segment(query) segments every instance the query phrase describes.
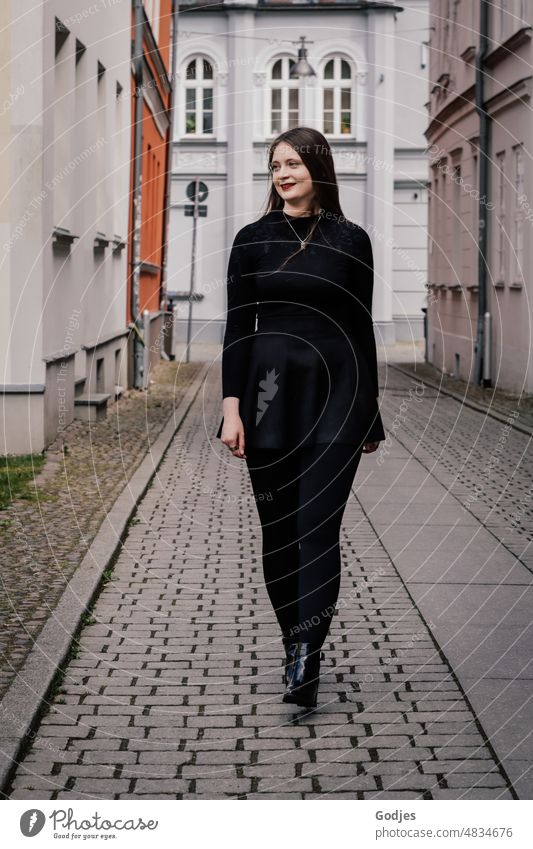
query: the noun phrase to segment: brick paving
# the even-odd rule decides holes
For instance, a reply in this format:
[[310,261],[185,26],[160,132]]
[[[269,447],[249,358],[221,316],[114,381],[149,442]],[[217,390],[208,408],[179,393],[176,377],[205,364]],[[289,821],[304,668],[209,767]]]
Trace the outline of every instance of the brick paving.
[[[115,798],[350,799],[507,799],[517,795],[459,681],[436,641],[434,623],[422,615],[355,492],[348,502],[341,535],[343,566],[340,602],[325,649],[318,710],[309,712],[282,703],[282,645],[263,581],[260,557],[261,532],[244,463],[227,454],[217,439],[209,443],[205,433],[214,434],[220,417],[219,373],[213,368],[138,509],[139,521],[131,527],[113,572],[94,606],[94,624],[83,627],[78,656],[68,664],[63,685],[43,720],[30,750],[17,769],[9,796],[15,799]],[[389,373],[384,412],[389,431],[406,379]],[[396,440],[411,438],[409,427],[422,426],[423,418],[417,415],[415,424],[394,433],[389,458],[394,461]],[[363,458],[357,477],[369,476],[370,458]],[[424,412],[436,405],[428,391],[424,399]],[[440,467],[445,478],[452,455]],[[419,451],[421,463],[430,455]]]
[[77,420],[67,427],[55,445],[49,447],[44,471],[34,478],[35,500],[14,500],[0,516],[0,699],[22,666],[42,628],[91,543],[108,511],[162,430],[200,368],[201,363],[180,363],[173,361],[159,363],[151,373],[152,381],[147,392],[131,390],[110,407],[106,420],[91,424]]
[[493,412],[504,416],[510,413],[516,413],[516,421],[526,428],[533,429],[533,395],[525,393],[512,393],[497,386],[487,387],[479,386],[472,381],[466,381],[443,373],[429,363],[422,361],[415,363],[402,363],[400,368],[408,372],[416,380],[428,379],[444,390],[452,392]]
[[[443,483],[455,494],[466,511],[477,518],[502,540],[502,545],[533,574],[533,464],[531,450],[531,437],[513,429],[512,403],[506,410],[507,419],[500,421],[461,404],[430,386],[420,391],[418,403],[416,387],[420,385],[420,378],[408,376],[394,369],[386,371],[382,367],[385,385],[384,412],[387,422],[386,432],[403,446],[431,476]],[[382,442],[380,451],[387,460],[389,450]],[[521,402],[527,412],[531,396],[526,396]],[[497,410],[503,414],[503,406]]]

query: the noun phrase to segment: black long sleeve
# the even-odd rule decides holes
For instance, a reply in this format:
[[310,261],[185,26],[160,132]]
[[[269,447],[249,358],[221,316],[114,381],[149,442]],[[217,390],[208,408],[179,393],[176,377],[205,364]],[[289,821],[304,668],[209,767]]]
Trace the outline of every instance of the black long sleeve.
[[377,354],[372,315],[372,309],[374,278],[373,252],[370,238],[367,232],[361,227],[353,227],[350,254],[350,262],[353,268],[353,290],[356,294],[357,300],[353,313],[357,330],[357,334],[366,353],[366,359],[373,384],[375,397],[379,396]]
[[241,398],[245,382],[249,351],[256,322],[257,302],[254,268],[249,248],[249,224],[236,233],[230,254],[227,272],[227,313],[222,358],[222,390],[224,398],[231,396]]
[[[289,222],[281,210],[273,210],[237,231],[229,257],[227,272],[227,312],[222,357],[222,395],[239,399],[239,413],[252,441],[267,446],[284,445],[298,434],[306,445],[316,439],[346,441],[355,440],[380,441],[385,438],[378,402],[378,366],[372,314],[374,271],[371,241],[366,231],[354,223],[326,216],[318,223],[305,249],[298,252],[298,240],[309,235],[313,222],[306,217],[292,218]],[[272,397],[267,413],[256,422],[262,382],[274,367],[279,377],[276,395]],[[346,363],[341,350],[351,360]]]
[[[374,269],[372,245],[368,234],[362,227],[351,227],[352,233],[350,249],[350,265],[353,270],[353,276],[350,289],[356,293],[357,301],[351,314],[356,334],[365,353],[365,357],[377,404],[379,393],[377,354],[373,323],[372,310],[374,279]],[[374,441],[379,442],[386,438],[378,405],[366,436],[366,441],[370,442]]]

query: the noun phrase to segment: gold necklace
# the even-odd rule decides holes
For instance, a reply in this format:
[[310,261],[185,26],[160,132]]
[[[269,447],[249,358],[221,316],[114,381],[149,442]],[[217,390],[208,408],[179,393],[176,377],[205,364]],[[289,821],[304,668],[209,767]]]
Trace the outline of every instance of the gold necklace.
[[[315,224],[312,224],[311,228],[308,234],[302,239],[292,225],[290,221],[284,211],[282,210],[285,219],[295,234],[300,244],[299,250],[304,250],[307,246],[309,240],[315,228]],[[320,219],[324,211],[321,207],[318,214]],[[303,215],[299,217],[304,217]]]

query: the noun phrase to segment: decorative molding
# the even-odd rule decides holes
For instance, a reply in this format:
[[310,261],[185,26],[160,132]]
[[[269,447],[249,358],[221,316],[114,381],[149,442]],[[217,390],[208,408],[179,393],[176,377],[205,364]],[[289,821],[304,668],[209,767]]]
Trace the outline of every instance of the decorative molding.
[[[432,115],[430,115],[430,123],[424,134],[430,146],[433,142],[431,140],[438,138],[442,135],[443,127],[459,121],[463,117],[470,113],[475,106],[475,85],[471,85],[446,103]],[[451,121],[453,115],[454,122]]]
[[500,62],[506,59],[511,55],[515,53],[518,47],[531,40],[533,30],[531,26],[525,26],[515,32],[504,42],[499,45],[485,57],[484,64],[485,68],[492,68]]
[[44,394],[46,387],[42,384],[0,384],[0,394],[6,395],[13,394]]
[[528,76],[514,82],[511,86],[507,87],[500,91],[485,102],[485,107],[487,112],[491,117],[497,114],[504,109],[510,106],[514,106],[519,100],[524,101],[531,101],[532,76]]
[[99,251],[103,250],[109,246],[111,239],[107,237],[105,233],[98,231],[95,236],[93,242],[93,247],[95,251]]
[[452,161],[452,164],[457,164],[461,159],[463,155],[463,146],[459,145],[447,151],[447,155],[449,156]]
[[476,45],[474,44],[466,47],[464,51],[460,54],[460,58],[465,62],[471,62],[475,58],[476,50]]
[[128,329],[124,329],[117,332],[113,332],[92,342],[85,343],[81,345],[81,349],[87,351],[92,350],[100,346],[104,345],[128,335],[129,331]]
[[184,170],[187,172],[201,168],[203,173],[216,170],[217,158],[215,153],[208,151],[205,152],[201,151],[187,151],[179,150],[175,152],[173,164],[173,172]]
[[53,248],[69,249],[75,239],[79,239],[80,237],[72,233],[69,229],[55,226],[52,232],[53,239],[52,244]]
[[184,11],[204,12],[204,14],[217,12],[222,13],[226,16],[230,13],[239,13],[245,11],[250,11],[258,13],[287,12],[303,12],[307,13],[311,10],[318,13],[324,13],[353,11],[367,15],[369,10],[373,12],[398,12],[405,11],[403,7],[391,2],[373,2],[369,8],[367,3],[360,0],[341,2],[322,2],[318,0],[310,7],[308,0],[277,0],[273,3],[266,0],[259,0],[255,2],[251,0],[236,0],[236,2],[216,0],[207,0],[203,2],[199,0],[181,0],[178,7]]
[[52,354],[43,356],[42,361],[46,363],[51,363],[56,362],[60,360],[64,360],[68,359],[72,357],[79,352],[80,348],[69,348],[68,351],[65,350],[52,353]]
[[113,253],[118,253],[122,251],[126,246],[126,240],[116,234],[112,238],[113,244]]
[[447,72],[443,72],[439,77],[433,86],[430,90],[431,94],[437,93],[438,94],[445,94],[449,93],[450,78],[450,74]]
[[141,261],[140,266],[140,271],[152,275],[157,275],[161,270],[161,266],[150,262],[145,261]]

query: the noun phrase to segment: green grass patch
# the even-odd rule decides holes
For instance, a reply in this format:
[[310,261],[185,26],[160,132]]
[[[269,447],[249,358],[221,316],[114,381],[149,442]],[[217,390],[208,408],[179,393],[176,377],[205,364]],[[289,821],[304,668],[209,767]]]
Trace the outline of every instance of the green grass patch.
[[43,454],[28,455],[7,455],[0,457],[0,510],[6,509],[13,500],[17,499],[36,500],[36,491],[34,483],[34,478],[44,466],[45,458]]

